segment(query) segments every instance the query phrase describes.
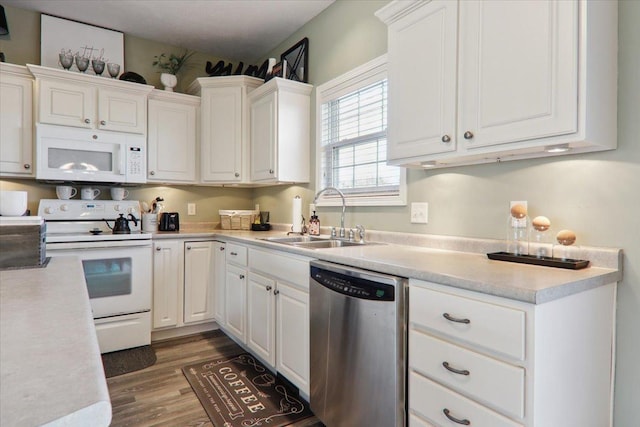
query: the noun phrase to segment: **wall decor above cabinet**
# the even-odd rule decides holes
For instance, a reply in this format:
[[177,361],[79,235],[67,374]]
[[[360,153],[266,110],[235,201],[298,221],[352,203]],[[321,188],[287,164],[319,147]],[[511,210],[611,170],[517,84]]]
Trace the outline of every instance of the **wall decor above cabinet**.
[[389,95],[388,159],[390,164],[412,167],[442,167],[615,149],[617,144],[617,2],[595,2],[583,0],[549,0],[533,2],[507,2],[491,0],[477,2],[434,0],[430,2],[416,1],[393,1],[375,14],[388,25]]
[[26,65],[36,79],[36,122],[75,127],[133,133],[146,134],[147,122],[147,96],[155,87],[148,85],[143,85],[119,80],[87,75],[33,65]]

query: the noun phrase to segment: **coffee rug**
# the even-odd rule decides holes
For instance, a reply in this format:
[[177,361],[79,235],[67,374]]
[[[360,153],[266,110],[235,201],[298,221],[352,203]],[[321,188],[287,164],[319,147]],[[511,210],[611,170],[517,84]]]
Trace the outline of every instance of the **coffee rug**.
[[143,369],[154,364],[157,360],[155,352],[151,346],[148,345],[109,353],[102,354],[102,360],[106,378],[112,377],[139,370]]
[[201,362],[182,368],[183,372],[215,427],[240,427],[261,426],[278,427],[287,425],[313,415],[306,402],[250,354],[244,353],[239,355]]

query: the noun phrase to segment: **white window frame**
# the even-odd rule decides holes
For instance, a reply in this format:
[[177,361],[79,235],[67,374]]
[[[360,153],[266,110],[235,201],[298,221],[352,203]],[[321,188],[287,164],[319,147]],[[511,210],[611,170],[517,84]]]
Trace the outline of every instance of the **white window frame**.
[[[365,87],[381,80],[387,78],[387,55],[385,54],[323,84],[316,87],[315,91],[316,107],[316,187],[322,184],[322,126],[318,125],[322,122],[322,105],[330,100],[335,99]],[[405,206],[407,196],[406,181],[406,168],[400,168],[399,194],[391,196],[351,197],[345,194],[345,201],[348,206]],[[341,206],[342,202],[340,197],[334,192],[326,192],[316,202],[316,206]],[[322,189],[316,188],[316,193]]]

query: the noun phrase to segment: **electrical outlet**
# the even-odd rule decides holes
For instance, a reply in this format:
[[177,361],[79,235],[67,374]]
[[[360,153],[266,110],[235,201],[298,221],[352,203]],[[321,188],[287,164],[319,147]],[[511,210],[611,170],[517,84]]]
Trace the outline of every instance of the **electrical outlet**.
[[196,215],[196,204],[194,203],[188,203],[187,206],[187,214],[190,215]]
[[411,223],[419,223],[424,224],[428,223],[428,203],[423,202],[421,203],[411,203]]

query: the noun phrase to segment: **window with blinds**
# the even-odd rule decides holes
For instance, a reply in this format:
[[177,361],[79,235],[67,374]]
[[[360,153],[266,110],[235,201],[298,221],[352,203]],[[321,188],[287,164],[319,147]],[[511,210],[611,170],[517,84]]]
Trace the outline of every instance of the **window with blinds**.
[[400,183],[400,167],[386,166],[387,94],[387,78],[323,103],[321,117],[321,151],[322,187],[332,186],[338,188],[350,197],[370,197],[398,195]]

